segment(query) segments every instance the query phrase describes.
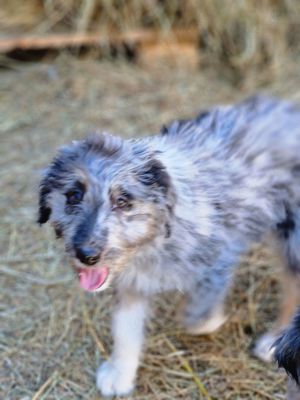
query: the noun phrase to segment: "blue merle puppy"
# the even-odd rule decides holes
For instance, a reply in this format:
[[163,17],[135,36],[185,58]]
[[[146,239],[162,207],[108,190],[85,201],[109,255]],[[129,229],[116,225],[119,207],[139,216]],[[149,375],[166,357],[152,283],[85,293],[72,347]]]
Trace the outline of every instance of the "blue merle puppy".
[[151,298],[158,293],[177,289],[184,295],[180,321],[190,334],[204,334],[213,332],[225,322],[224,301],[232,282],[233,273],[241,255],[255,242],[261,241],[266,234],[273,234],[277,248],[283,256],[285,268],[285,295],[279,318],[274,329],[259,339],[254,350],[255,354],[266,361],[272,358],[271,346],[281,329],[287,324],[299,301],[300,235],[300,109],[295,104],[266,97],[254,97],[236,105],[215,107],[192,120],[176,121],[156,135],[143,138],[126,140],[106,134],[95,135],[61,148],[41,181],[39,220],[41,224],[50,221],[58,236],[62,237],[81,287],[88,292],[99,292],[113,285],[116,289],[116,305],[112,320],[112,330],[114,345],[110,359],[101,365],[97,373],[97,386],[103,395],[125,395],[133,390],[143,343],[144,325],[147,318]]

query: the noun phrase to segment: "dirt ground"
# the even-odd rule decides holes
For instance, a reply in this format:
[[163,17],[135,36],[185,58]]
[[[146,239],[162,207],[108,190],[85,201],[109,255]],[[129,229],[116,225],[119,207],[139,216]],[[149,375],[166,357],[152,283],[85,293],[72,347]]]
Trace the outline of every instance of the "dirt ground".
[[[12,400],[43,399],[100,399],[95,386],[95,369],[110,350],[109,316],[113,301],[109,291],[94,296],[81,292],[64,256],[62,247],[49,227],[40,227],[35,223],[37,212],[37,191],[40,174],[53,155],[57,146],[83,136],[92,130],[105,130],[127,137],[157,132],[161,125],[179,117],[192,117],[201,109],[218,102],[232,102],[256,91],[255,82],[244,88],[234,88],[217,74],[210,71],[191,72],[186,70],[166,68],[147,70],[128,64],[81,60],[62,53],[54,62],[25,65],[16,63],[11,68],[0,70],[0,124],[1,144],[0,148],[1,178],[0,205],[1,220],[0,224],[1,322],[0,343],[1,349],[0,398]],[[236,283],[229,301],[229,321],[217,334],[203,337],[190,337],[180,330],[172,319],[179,296],[165,296],[156,300],[156,312],[149,324],[145,351],[133,399],[219,399],[285,399],[285,376],[273,365],[266,365],[251,356],[250,349],[255,337],[270,327],[275,316],[279,293],[279,274],[276,260],[267,247],[258,247],[245,257],[237,273]],[[300,101],[300,81],[296,69],[290,68],[265,91]]]

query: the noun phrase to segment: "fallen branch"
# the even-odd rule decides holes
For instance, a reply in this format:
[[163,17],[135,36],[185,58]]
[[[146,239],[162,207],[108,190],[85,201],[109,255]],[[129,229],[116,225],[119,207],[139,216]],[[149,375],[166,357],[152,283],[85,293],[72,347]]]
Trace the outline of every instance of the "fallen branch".
[[120,33],[112,32],[106,34],[104,33],[82,33],[50,34],[46,36],[26,36],[10,38],[4,38],[0,39],[0,53],[6,53],[18,49],[24,50],[55,49],[70,47],[91,46],[98,46],[110,44],[119,45],[123,43],[134,44],[140,43],[145,44],[154,44],[160,41],[170,42],[189,43],[193,42],[196,43],[198,36],[196,29],[190,29],[188,30],[173,30],[165,34],[154,30],[146,30],[132,31]]

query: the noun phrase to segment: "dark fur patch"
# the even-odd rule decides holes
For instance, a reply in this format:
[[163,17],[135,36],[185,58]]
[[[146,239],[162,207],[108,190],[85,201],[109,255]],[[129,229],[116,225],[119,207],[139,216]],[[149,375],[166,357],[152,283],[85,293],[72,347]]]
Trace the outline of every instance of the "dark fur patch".
[[292,169],[292,173],[294,177],[299,178],[300,176],[300,164],[295,165]]
[[291,325],[275,343],[275,359],[277,360],[279,367],[284,368],[287,373],[299,384],[300,374],[300,309],[299,309],[296,316],[293,321]]
[[69,175],[72,169],[73,162],[78,158],[77,154],[72,152],[62,150],[54,159],[51,165],[47,177],[43,180],[49,188],[54,189],[62,189],[64,186],[64,177]]
[[56,223],[53,227],[55,232],[56,238],[59,239],[63,237],[63,228],[61,224]]
[[222,211],[223,209],[223,208],[220,202],[213,202],[213,205],[217,211]]
[[39,209],[39,213],[38,222],[39,224],[43,224],[47,222],[49,220],[51,212],[51,208],[47,207],[40,207]]
[[83,215],[81,223],[79,224],[73,237],[73,244],[74,248],[77,248],[87,244],[88,240],[89,240],[93,230],[97,217],[98,210],[96,207],[95,209]]
[[196,118],[197,123],[201,123],[203,120],[204,119],[208,116],[209,116],[210,112],[211,111],[206,110],[201,112],[200,112]]
[[[65,208],[66,214],[77,214],[80,210],[80,204],[83,198],[86,188],[85,184],[79,181],[76,181],[71,189],[70,189],[65,193],[64,193],[66,197],[66,204]],[[74,204],[70,203],[68,199],[68,194],[72,194],[76,192],[78,192],[81,197],[82,195],[81,199],[78,199],[78,202]]]
[[63,176],[68,173],[68,165],[71,160],[70,155],[67,157],[62,157],[63,152],[54,159],[47,174],[43,179],[40,185],[39,200],[39,212],[38,223],[41,224],[46,223],[49,219],[51,212],[51,208],[47,204],[47,198],[50,193],[53,189],[59,189],[63,187],[62,180]]
[[39,203],[39,212],[38,221],[36,221],[40,224],[45,224],[49,219],[51,212],[51,208],[47,206],[47,197],[51,190],[49,186],[46,183],[46,181],[43,181],[40,188]]
[[163,136],[169,133],[168,127],[165,125],[163,125],[160,131],[160,134]]
[[185,119],[181,119],[179,120],[175,120],[168,125],[169,126],[164,125],[161,129],[160,133],[162,136],[169,135],[176,135],[182,133],[189,127],[190,127],[193,125],[193,121],[191,120]]
[[146,164],[142,170],[138,172],[138,180],[143,184],[149,186],[156,186],[162,189],[164,193],[168,193],[167,192],[170,186],[170,177],[162,163],[156,159],[152,159]]
[[89,152],[91,151],[97,153],[101,153],[101,155],[107,157],[111,157],[117,153],[121,150],[123,143],[122,139],[114,136],[104,134],[100,134],[94,133],[96,134],[91,134],[83,141],[81,145],[81,149],[85,152]]
[[279,232],[279,233],[283,238],[288,239],[290,235],[291,232],[294,231],[295,227],[295,224],[292,212],[288,209],[286,211],[286,218],[281,222],[277,224],[277,228]]
[[168,224],[167,222],[165,226],[166,230],[165,238],[170,238],[171,236],[171,232],[172,234],[171,228],[169,222]]

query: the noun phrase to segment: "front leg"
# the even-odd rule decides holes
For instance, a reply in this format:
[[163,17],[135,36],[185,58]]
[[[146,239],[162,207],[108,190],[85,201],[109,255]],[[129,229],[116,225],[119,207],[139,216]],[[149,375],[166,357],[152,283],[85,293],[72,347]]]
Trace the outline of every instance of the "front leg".
[[101,365],[97,372],[97,386],[103,396],[111,396],[115,395],[120,396],[129,394],[134,388],[135,379],[142,347],[144,334],[144,323],[147,313],[147,299],[138,293],[119,293],[119,300],[113,315],[112,322],[112,331],[114,343],[113,350],[110,359]]

